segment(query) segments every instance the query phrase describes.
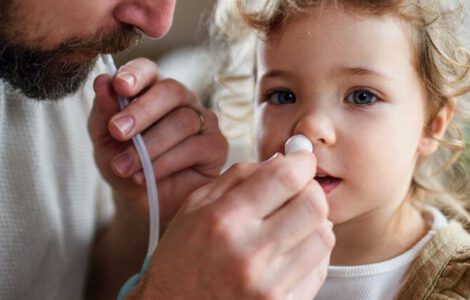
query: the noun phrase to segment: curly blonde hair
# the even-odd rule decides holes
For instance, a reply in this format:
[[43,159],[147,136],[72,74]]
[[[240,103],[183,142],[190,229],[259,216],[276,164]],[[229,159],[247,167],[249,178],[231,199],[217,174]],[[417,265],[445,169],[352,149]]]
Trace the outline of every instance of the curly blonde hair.
[[[212,34],[217,42],[226,46],[223,50],[224,55],[223,70],[219,79],[223,91],[216,96],[217,105],[222,112],[221,119],[227,118],[241,123],[252,117],[252,109],[240,109],[244,105],[252,106],[255,77],[255,51],[257,39],[262,39],[285,24],[291,16],[303,14],[307,8],[333,5],[353,13],[378,16],[387,15],[394,15],[406,21],[412,30],[410,38],[415,54],[415,65],[429,96],[426,134],[431,134],[430,125],[440,110],[446,106],[455,107],[456,113],[443,139],[438,141],[440,146],[434,155],[419,160],[410,190],[413,199],[443,207],[451,207],[465,213],[462,199],[469,198],[469,173],[470,159],[467,152],[463,157],[465,146],[465,128],[470,116],[469,100],[465,97],[470,91],[470,52],[465,49],[455,30],[463,19],[464,1],[438,0],[259,0],[221,0],[216,7]],[[235,106],[241,114],[235,115],[230,110]],[[239,88],[241,84],[245,84],[243,90]]]

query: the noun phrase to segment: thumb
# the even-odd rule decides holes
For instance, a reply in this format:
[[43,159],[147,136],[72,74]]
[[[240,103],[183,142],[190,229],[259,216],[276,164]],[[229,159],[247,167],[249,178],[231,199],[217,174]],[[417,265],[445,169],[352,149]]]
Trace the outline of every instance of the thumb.
[[112,116],[119,112],[119,105],[117,99],[117,95],[112,87],[111,78],[106,74],[102,74],[95,79],[93,86],[96,95],[95,98],[88,122],[88,130],[91,138],[94,144],[98,143],[109,136],[108,123]]

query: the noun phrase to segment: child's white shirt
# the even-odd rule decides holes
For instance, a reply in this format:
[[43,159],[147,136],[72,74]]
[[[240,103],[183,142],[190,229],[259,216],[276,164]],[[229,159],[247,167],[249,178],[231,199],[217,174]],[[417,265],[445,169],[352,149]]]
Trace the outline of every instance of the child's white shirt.
[[326,280],[315,299],[316,300],[329,300],[333,299],[337,300],[346,299],[350,300],[359,299],[364,300],[371,299],[392,300],[401,287],[403,278],[411,264],[418,255],[424,246],[436,233],[441,228],[445,227],[448,223],[444,215],[437,209],[433,207],[428,207],[426,211],[431,217],[430,224],[431,229],[418,243],[409,250],[402,254],[386,261],[372,264],[352,266],[329,266]]

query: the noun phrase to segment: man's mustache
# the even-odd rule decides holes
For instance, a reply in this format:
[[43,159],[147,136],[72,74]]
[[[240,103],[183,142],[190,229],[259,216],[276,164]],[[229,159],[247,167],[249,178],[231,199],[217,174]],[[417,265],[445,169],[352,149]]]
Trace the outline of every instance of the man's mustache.
[[[141,38],[142,34],[132,26],[123,26],[109,32],[102,31],[85,38],[75,38],[67,40],[55,48],[47,50],[28,47],[12,43],[0,37],[0,78],[5,80],[14,88],[19,90],[28,97],[36,99],[57,99],[76,91],[86,79],[96,60],[92,58],[94,54],[113,53],[123,51]],[[74,60],[74,53],[87,52],[91,54],[89,60]]]
[[103,53],[115,53],[123,51],[130,47],[132,45],[137,43],[142,37],[142,33],[134,27],[130,26],[124,26],[126,27],[121,27],[114,30],[110,33],[99,32],[90,37],[84,39],[82,38],[74,38],[64,42],[54,49],[44,52],[49,52],[54,55],[61,55],[79,51]]

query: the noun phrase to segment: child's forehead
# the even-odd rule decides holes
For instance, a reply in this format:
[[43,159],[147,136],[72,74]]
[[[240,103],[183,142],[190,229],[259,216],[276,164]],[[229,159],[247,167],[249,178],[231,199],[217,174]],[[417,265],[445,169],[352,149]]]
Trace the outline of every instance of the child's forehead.
[[268,74],[294,74],[298,77],[319,80],[324,80],[359,76],[379,79],[401,81],[405,78],[416,79],[417,75],[415,52],[412,48],[408,29],[399,18],[388,16],[370,16],[353,14],[339,10],[326,10],[312,9],[309,13],[289,20],[284,27],[258,43],[257,58],[257,75],[258,79]]
[[[365,38],[364,34],[368,34],[372,37],[378,33],[383,34],[392,31],[408,29],[411,27],[403,19],[397,15],[389,14],[383,14],[379,15],[367,13],[362,13],[356,10],[352,11],[331,5],[326,7],[310,7],[297,13],[291,13],[287,16],[285,21],[274,27],[272,31],[265,34],[268,40],[284,36],[295,36],[299,37],[316,36],[320,37],[330,35],[330,33],[340,33],[344,32],[353,37],[359,36]],[[335,38],[333,35],[329,38]]]
[[298,60],[302,61],[309,57],[313,60],[336,60],[340,62],[356,61],[375,62],[386,58],[403,60],[409,63],[414,61],[414,51],[411,46],[409,28],[400,18],[392,16],[377,16],[353,13],[339,9],[331,8],[325,9],[313,8],[300,15],[289,19],[284,25],[271,33],[258,43],[258,58],[263,62],[282,64],[283,60],[294,61]]

